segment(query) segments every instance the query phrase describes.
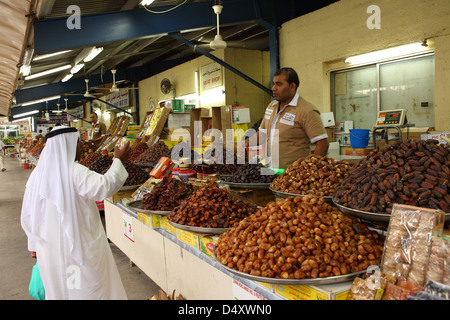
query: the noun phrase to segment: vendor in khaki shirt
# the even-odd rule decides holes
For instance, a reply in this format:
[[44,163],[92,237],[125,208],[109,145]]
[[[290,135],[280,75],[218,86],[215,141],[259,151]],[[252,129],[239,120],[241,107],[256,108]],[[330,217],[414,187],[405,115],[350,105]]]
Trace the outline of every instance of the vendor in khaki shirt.
[[320,113],[316,107],[299,96],[297,91],[299,84],[299,79],[296,71],[291,68],[282,68],[275,73],[273,80],[273,85],[272,89],[275,100],[271,102],[267,108],[259,129],[261,133],[266,134],[267,157],[268,155],[267,163],[274,168],[281,168],[285,169],[299,158],[308,156],[311,152],[311,144],[315,144],[314,154],[321,155],[326,155],[329,147],[328,136],[321,120]]
[[90,115],[91,124],[91,128],[89,131],[89,141],[93,143],[97,148],[100,144],[102,139],[102,137],[106,132],[106,127],[104,123],[98,122],[98,117],[96,113],[92,112]]

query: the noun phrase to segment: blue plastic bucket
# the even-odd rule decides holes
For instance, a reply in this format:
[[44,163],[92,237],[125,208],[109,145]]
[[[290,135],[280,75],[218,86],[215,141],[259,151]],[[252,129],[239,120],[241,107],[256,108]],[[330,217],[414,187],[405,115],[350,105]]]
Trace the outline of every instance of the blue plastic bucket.
[[368,144],[369,140],[369,136],[370,130],[368,129],[351,129],[349,130],[350,134],[350,143],[352,148],[366,148]]

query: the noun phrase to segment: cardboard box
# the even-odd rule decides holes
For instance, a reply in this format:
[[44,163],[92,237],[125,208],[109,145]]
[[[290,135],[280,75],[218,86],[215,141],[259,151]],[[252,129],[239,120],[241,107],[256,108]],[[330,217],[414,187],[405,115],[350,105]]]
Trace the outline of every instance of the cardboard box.
[[184,100],[180,99],[173,99],[165,101],[165,107],[170,109],[175,113],[181,113],[185,111],[184,106]]
[[335,121],[335,132],[338,133],[349,133],[349,129],[353,129],[353,121]]
[[250,110],[248,107],[242,106],[233,106],[232,109],[232,122],[238,124],[246,123],[250,123],[251,120],[250,115]]
[[318,286],[308,285],[276,285],[276,293],[281,296],[290,300],[346,300],[349,291],[353,281],[347,281],[341,283],[325,285]]
[[116,193],[112,196],[109,198],[113,203],[120,202],[125,198],[132,198],[132,194],[136,191],[134,190],[129,190],[125,191],[120,191]]
[[331,142],[330,141],[328,150],[327,155],[327,157],[331,158],[335,158],[340,155],[340,149],[339,142]]
[[336,140],[335,132],[335,128],[333,127],[327,127],[325,128],[328,136],[328,141],[331,142],[335,142]]
[[443,137],[450,138],[450,131],[445,131],[447,132],[431,132],[426,134],[422,134],[421,136],[421,140],[429,140],[427,139],[437,140],[442,144],[448,143],[443,139]]
[[226,142],[226,130],[228,129],[232,129],[232,106],[226,105],[228,106],[220,106],[212,107],[211,110],[212,119],[211,126],[214,129],[220,130],[222,134],[222,138],[224,143]]
[[342,153],[343,155],[360,156],[365,156],[370,153],[374,149],[364,148],[357,148],[345,147],[344,149],[343,147]]
[[150,176],[156,178],[156,179],[160,179],[170,172],[171,169],[173,165],[173,161],[170,158],[166,157],[162,157],[158,162],[156,166],[154,167],[150,173]]
[[189,111],[193,109],[197,107],[196,106],[195,104],[185,104],[184,107],[184,112],[191,112]]
[[199,147],[202,145],[203,139],[203,134],[204,130],[203,129],[204,125],[202,121],[202,117],[207,117],[209,114],[209,110],[206,108],[195,108],[190,111],[190,125],[191,143],[189,144]]
[[335,141],[340,143],[338,144],[341,146],[350,146],[350,134],[348,133],[343,132],[337,133],[336,131],[335,136]]
[[387,143],[383,137],[378,136],[381,132],[381,130],[376,131],[377,136],[374,137],[373,136],[374,142],[374,147],[379,149],[387,145],[393,144],[401,140],[406,141],[407,139],[420,140],[422,139],[422,135],[428,134],[428,127],[410,127],[408,128],[399,128],[402,134],[401,138],[397,129],[388,129],[388,139]]
[[324,127],[334,127],[335,125],[334,113],[333,112],[329,112],[327,113],[321,113],[320,116],[322,120]]

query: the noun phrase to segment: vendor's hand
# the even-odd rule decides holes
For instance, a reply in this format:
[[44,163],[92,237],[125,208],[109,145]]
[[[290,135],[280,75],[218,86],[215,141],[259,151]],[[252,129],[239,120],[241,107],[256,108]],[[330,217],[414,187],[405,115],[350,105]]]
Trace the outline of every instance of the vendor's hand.
[[114,149],[114,156],[115,158],[119,158],[122,162],[123,164],[129,158],[130,154],[130,144],[128,140],[126,140],[122,147],[120,143],[117,143]]
[[37,258],[36,252],[34,251],[31,252],[31,257],[35,259]]

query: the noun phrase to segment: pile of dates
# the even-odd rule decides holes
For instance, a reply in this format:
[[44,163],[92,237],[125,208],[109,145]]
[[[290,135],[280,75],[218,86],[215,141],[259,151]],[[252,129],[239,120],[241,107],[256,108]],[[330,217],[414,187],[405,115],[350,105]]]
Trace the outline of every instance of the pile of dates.
[[147,181],[150,177],[149,173],[129,160],[128,160],[123,164],[125,168],[129,175],[124,184],[124,186],[133,186],[140,185]]
[[130,155],[129,160],[132,161],[136,160],[142,153],[146,151],[149,147],[147,144],[148,143],[140,142],[133,146],[130,151]]
[[188,226],[210,228],[227,228],[231,227],[247,216],[256,212],[257,208],[255,205],[246,203],[236,198],[226,189],[219,188],[216,182],[210,182],[195,192],[188,198],[181,202],[179,206],[173,209],[168,218],[172,222]]
[[94,171],[100,174],[104,174],[110,167],[113,161],[111,155],[103,155],[105,156],[100,156],[97,160],[93,161],[88,167],[91,171]]
[[276,178],[271,185],[272,190],[293,194],[298,194],[303,195],[310,194],[318,196],[332,196],[336,188],[350,169],[351,165],[346,161],[337,161],[326,156],[310,155],[306,157],[298,159],[285,170],[282,175]]
[[88,154],[82,159],[78,162],[81,164],[87,167],[88,167],[95,161],[102,157],[102,156],[101,152],[95,151]]
[[247,164],[240,165],[238,169],[234,172],[232,176],[228,177],[223,177],[224,182],[241,183],[272,183],[275,178],[277,177],[276,173],[272,170],[263,166],[261,163],[255,164],[251,164],[247,163]]
[[448,146],[439,144],[437,140],[408,140],[383,147],[379,152],[373,151],[367,157],[349,171],[346,177],[336,189],[333,199],[337,203],[345,207],[375,213],[383,213],[390,214],[394,203],[402,204],[435,209],[442,209],[445,213],[450,213],[450,196],[448,192],[450,177],[450,155]]
[[377,265],[381,261],[384,239],[377,233],[368,229],[364,224],[356,223],[335,208],[326,203],[323,198],[307,195],[303,197],[289,197],[279,202],[269,202],[265,208],[244,219],[219,237],[214,250],[216,256],[222,264],[238,271],[252,275],[271,278],[292,279],[325,278],[353,273],[365,270],[371,265]]
[[[130,186],[141,185],[150,178],[149,173],[136,165],[129,160],[128,160],[123,163],[125,168],[129,175],[124,184],[124,186]],[[111,155],[104,155],[89,165],[89,169],[103,175],[108,171],[112,164],[113,160]]]
[[182,200],[188,198],[193,192],[193,188],[191,184],[182,181],[178,179],[167,177],[165,177],[153,187],[152,191],[144,195],[142,201],[142,209],[146,210],[165,211],[171,211],[180,204]]
[[167,153],[169,149],[165,143],[161,141],[159,141],[154,144],[145,150],[138,156],[137,156],[133,162],[135,163],[142,164],[151,164],[155,165],[163,155]]

